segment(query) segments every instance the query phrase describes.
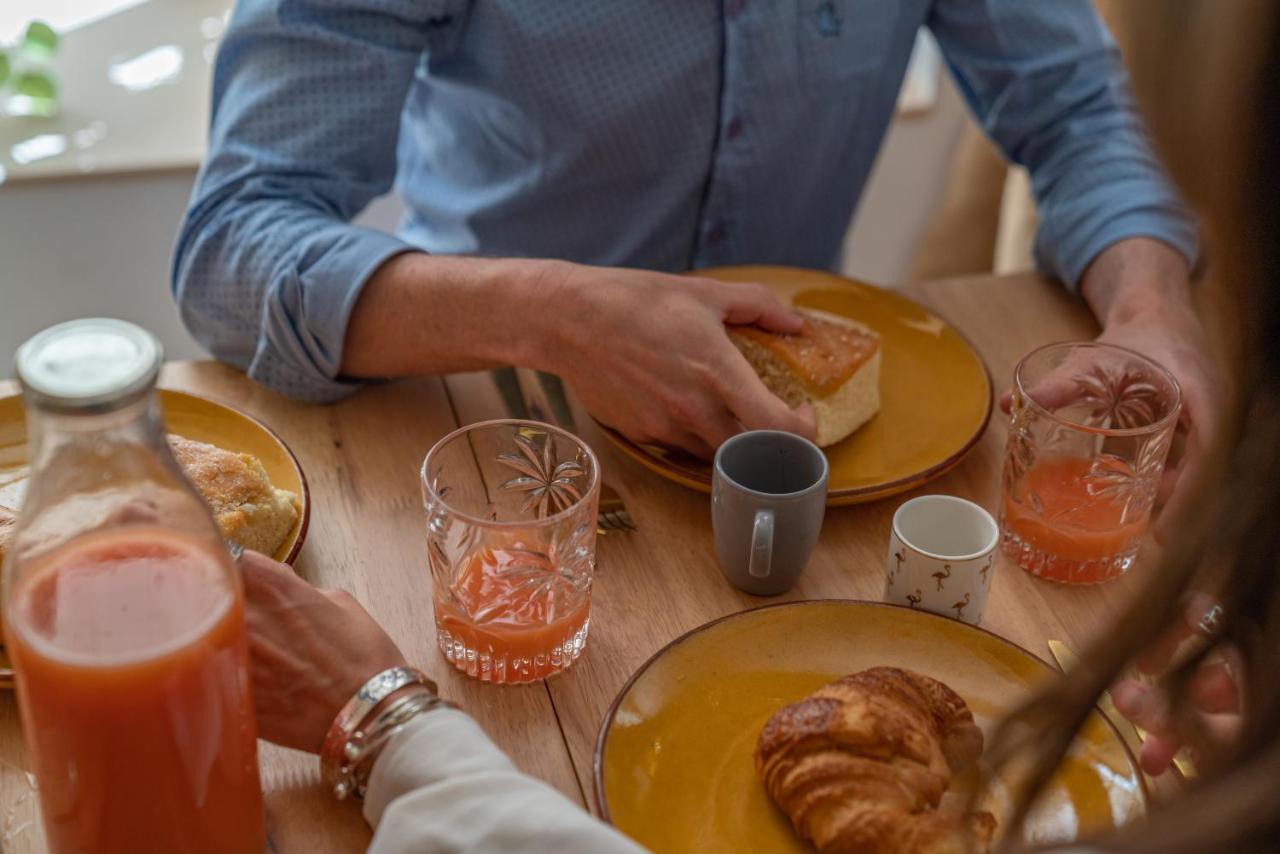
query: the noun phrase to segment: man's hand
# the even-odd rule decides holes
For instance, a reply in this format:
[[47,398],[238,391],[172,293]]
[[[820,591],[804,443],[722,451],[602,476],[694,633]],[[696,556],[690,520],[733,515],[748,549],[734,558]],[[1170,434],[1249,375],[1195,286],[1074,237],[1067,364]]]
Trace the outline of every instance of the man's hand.
[[386,377],[439,374],[511,365],[554,372],[566,380],[592,414],[634,440],[659,442],[709,457],[723,440],[744,429],[774,428],[813,437],[816,425],[810,408],[794,412],[768,390],[726,335],[725,325],[755,325],[777,332],[797,332],[802,321],[761,284],[733,284],[639,270],[593,267],[548,260],[463,258],[407,252],[388,260],[367,282],[352,312],[344,343],[342,374],[354,377]]
[[[1087,269],[1081,284],[1082,293],[1104,329],[1096,340],[1133,349],[1161,364],[1176,377],[1183,395],[1179,429],[1186,439],[1181,460],[1169,460],[1157,499],[1166,505],[1153,530],[1159,541],[1167,534],[1169,521],[1177,518],[1179,505],[1187,496],[1195,469],[1211,440],[1221,402],[1221,381],[1209,355],[1204,329],[1192,300],[1188,265],[1183,256],[1162,242],[1146,238],[1133,238],[1114,244],[1099,255]],[[1010,397],[1006,393],[1001,406],[1008,412]]]
[[1168,523],[1179,515],[1179,505],[1186,499],[1195,469],[1211,441],[1221,405],[1221,381],[1211,359],[1204,329],[1191,296],[1188,265],[1183,256],[1159,240],[1135,238],[1114,244],[1098,256],[1087,269],[1081,285],[1082,293],[1104,328],[1098,340],[1134,349],[1164,366],[1178,381],[1183,395],[1179,429],[1185,432],[1186,442],[1181,460],[1166,470],[1159,497],[1167,502],[1154,531],[1158,540],[1168,533]]
[[798,332],[803,322],[765,287],[757,284],[728,284],[712,280],[634,270],[564,265],[556,281],[546,282],[547,316],[556,318],[560,328],[549,343],[548,369],[563,377],[591,414],[637,441],[662,443],[709,458],[721,442],[744,429],[780,429],[813,438],[816,424],[810,407],[795,412],[767,389],[726,335],[725,325],[755,325],[774,332]]

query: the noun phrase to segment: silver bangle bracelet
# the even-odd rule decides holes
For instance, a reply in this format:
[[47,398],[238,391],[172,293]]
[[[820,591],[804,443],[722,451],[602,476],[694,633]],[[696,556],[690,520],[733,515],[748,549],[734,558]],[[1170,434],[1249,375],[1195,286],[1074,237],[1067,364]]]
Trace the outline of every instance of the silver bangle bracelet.
[[[340,799],[352,793],[350,787],[341,785],[350,774],[354,759],[365,752],[351,742],[358,733],[362,742],[369,727],[364,726],[369,718],[388,697],[410,685],[417,685],[423,688],[422,694],[436,699],[436,686],[421,671],[406,667],[395,667],[378,673],[366,682],[344,706],[335,719],[326,736],[320,753],[321,775],[326,784],[332,786]],[[399,709],[403,703],[397,702],[392,707]]]
[[357,729],[346,744],[343,753],[346,761],[339,767],[339,777],[333,788],[334,796],[340,800],[350,797],[363,801],[374,765],[388,743],[417,717],[439,707],[456,707],[423,687],[418,687],[414,692],[397,699],[371,722],[368,730]]

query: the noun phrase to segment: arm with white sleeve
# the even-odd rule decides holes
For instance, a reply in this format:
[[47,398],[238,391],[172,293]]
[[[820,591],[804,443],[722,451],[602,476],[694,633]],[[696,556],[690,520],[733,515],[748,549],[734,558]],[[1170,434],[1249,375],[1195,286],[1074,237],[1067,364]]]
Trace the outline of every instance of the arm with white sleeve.
[[470,717],[454,709],[440,708],[416,718],[389,743],[373,767],[363,813],[375,831],[370,854],[418,854],[422,852],[524,852],[616,854],[639,854],[644,850],[612,828],[600,822],[552,788],[519,772]]

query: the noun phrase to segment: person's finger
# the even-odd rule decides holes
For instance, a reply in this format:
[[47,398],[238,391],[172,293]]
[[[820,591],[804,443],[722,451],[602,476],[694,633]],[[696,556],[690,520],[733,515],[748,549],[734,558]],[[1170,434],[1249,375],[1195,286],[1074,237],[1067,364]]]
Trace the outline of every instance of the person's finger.
[[318,589],[317,592],[330,602],[346,610],[354,608],[364,611],[363,607],[359,602],[352,594],[345,590],[337,589]]
[[1160,737],[1169,738],[1173,735],[1170,724],[1167,705],[1162,693],[1154,687],[1132,680],[1122,680],[1112,687],[1110,694],[1116,709],[1127,719],[1139,727]]
[[[1153,506],[1163,514],[1163,510],[1168,508],[1171,500],[1177,493],[1177,486],[1180,481],[1187,466],[1187,462],[1185,460],[1176,465],[1168,465],[1162,472],[1158,483]],[[1158,519],[1153,530],[1158,540],[1168,532]]]
[[681,441],[689,434],[697,438],[696,450],[710,449],[714,452],[724,441],[742,431],[742,425],[727,408],[723,401],[712,389],[702,391],[691,391],[679,396],[670,408],[675,430],[679,432]]
[[757,284],[730,285],[725,289],[721,307],[723,320],[727,325],[754,325],[771,332],[784,333],[798,333],[804,326],[804,318],[787,306],[767,287]]
[[1006,415],[1011,414],[1011,410],[1013,394],[1012,391],[1005,391],[1001,396],[999,402],[999,407]]
[[1197,633],[1204,616],[1216,604],[1212,596],[1195,591],[1187,597],[1182,612],[1182,618],[1178,620],[1157,640],[1137,656],[1136,663],[1139,671],[1145,674],[1152,675],[1162,672],[1185,641]]
[[1199,710],[1209,714],[1224,714],[1240,711],[1240,692],[1235,679],[1225,662],[1218,661],[1206,664],[1199,669],[1191,679],[1188,688],[1190,699]]
[[704,461],[710,461],[714,458],[716,449],[696,434],[688,432],[682,432],[678,436],[668,443],[678,448],[688,454]]
[[[812,404],[806,402],[795,408],[793,411],[797,416],[814,425],[815,435],[816,433],[816,412]],[[807,436],[812,440],[816,436]]]
[[1182,455],[1176,466],[1168,466],[1162,476],[1161,491],[1156,498],[1163,506],[1153,525],[1153,534],[1157,542],[1164,543],[1175,536],[1194,496],[1193,492],[1204,456],[1209,427],[1203,421],[1192,422]]
[[[1082,397],[1082,388],[1077,379],[1078,372],[1067,362],[1057,370],[1046,375],[1024,390],[1025,395],[1038,406],[1052,413],[1068,406]],[[1013,404],[1013,393],[1010,392],[1010,409]]]
[[723,361],[722,369],[717,376],[717,386],[730,410],[746,429],[774,429],[795,433],[811,440],[816,437],[816,420],[811,407],[793,410],[785,402],[768,390],[742,355],[729,344],[730,349]]
[[1139,763],[1143,771],[1151,776],[1159,776],[1168,768],[1181,745],[1172,730],[1166,704],[1158,691],[1144,684],[1128,680],[1116,684],[1111,691],[1112,701],[1121,714],[1146,733],[1139,755]]
[[1166,772],[1171,765],[1181,746],[1179,742],[1156,736],[1150,735],[1143,743],[1139,758],[1139,763],[1144,773],[1152,777],[1157,777]]
[[1227,746],[1237,743],[1244,723],[1243,716],[1236,712],[1231,713],[1204,714],[1201,720],[1208,743],[1212,746]]
[[247,595],[262,594],[274,594],[278,598],[284,596],[294,583],[307,584],[294,574],[291,568],[255,551],[245,549],[236,564],[245,585]]

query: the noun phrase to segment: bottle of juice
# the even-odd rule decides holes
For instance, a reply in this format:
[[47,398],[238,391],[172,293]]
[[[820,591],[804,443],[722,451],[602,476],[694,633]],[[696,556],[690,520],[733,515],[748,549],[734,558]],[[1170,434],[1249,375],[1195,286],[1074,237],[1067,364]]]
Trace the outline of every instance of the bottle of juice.
[[49,850],[58,852],[263,852],[265,835],[241,582],[209,512],[168,451],[154,387],[162,358],[159,342],[143,329],[117,320],[87,319],[61,324],[38,334],[19,349],[17,362],[28,418],[31,474],[3,578],[4,634],[14,667],[28,763],[35,775]]

